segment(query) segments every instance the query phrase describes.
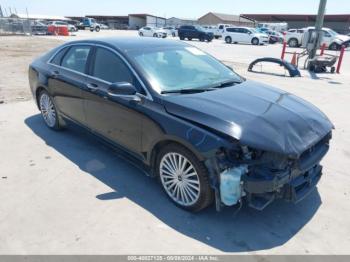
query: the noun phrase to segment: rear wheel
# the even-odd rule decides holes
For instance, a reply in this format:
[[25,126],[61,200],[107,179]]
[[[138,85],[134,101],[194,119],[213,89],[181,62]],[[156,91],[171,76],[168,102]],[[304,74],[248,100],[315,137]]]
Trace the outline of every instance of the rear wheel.
[[98,25],[95,29],[96,32],[99,32],[100,31],[100,27]]
[[299,44],[297,39],[293,38],[291,38],[288,42],[288,46],[290,47],[294,47],[292,48],[297,47],[298,47]]
[[259,39],[257,38],[253,38],[251,42],[253,45],[259,45]]
[[39,104],[40,111],[45,123],[49,128],[57,130],[61,129],[61,126],[59,121],[59,117],[55,106],[52,98],[48,93],[48,92],[44,90],[40,92],[38,100]]
[[143,33],[141,32],[139,32],[139,36],[143,36]]
[[182,36],[179,36],[180,41],[181,40],[182,40],[186,39]]
[[207,207],[212,203],[214,196],[213,191],[209,184],[207,170],[203,163],[199,161],[195,155],[192,152],[181,146],[176,144],[171,144],[164,147],[158,154],[156,166],[158,174],[164,190],[169,197],[177,206],[190,211],[198,211]]
[[157,33],[155,33],[154,32],[153,37],[158,37]]
[[193,39],[189,37],[188,40],[191,41]]
[[225,42],[228,44],[232,43],[232,38],[230,36],[226,36],[228,37],[225,37]]

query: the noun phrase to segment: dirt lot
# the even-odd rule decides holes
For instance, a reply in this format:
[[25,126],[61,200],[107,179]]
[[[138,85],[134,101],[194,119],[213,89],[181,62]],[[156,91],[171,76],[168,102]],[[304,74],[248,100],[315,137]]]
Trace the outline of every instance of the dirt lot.
[[[173,206],[162,192],[158,183],[147,177],[139,170],[88,135],[78,130],[72,129],[62,132],[52,132],[46,128],[33,102],[20,100],[31,100],[27,78],[28,65],[33,58],[64,41],[89,37],[97,35],[89,32],[80,32],[74,37],[0,37],[0,99],[5,101],[0,108],[0,254],[193,254],[245,253],[258,254],[349,254],[350,240],[350,123],[349,119],[350,105],[350,53],[346,52],[342,74],[311,74],[303,70],[300,78],[291,78],[274,74],[250,73],[246,71],[248,64],[255,58],[267,56],[279,57],[281,45],[261,46],[227,45],[218,40],[210,44],[193,41],[192,43],[230,65],[245,77],[273,85],[293,93],[313,103],[326,113],[336,127],[334,133],[330,151],[323,161],[324,173],[316,191],[298,205],[277,201],[260,213],[245,206],[238,214],[234,215],[235,208],[227,208],[221,214],[210,208],[198,214],[187,213]],[[128,35],[136,32],[108,31],[99,35]],[[261,68],[276,73],[286,74],[280,67]]]

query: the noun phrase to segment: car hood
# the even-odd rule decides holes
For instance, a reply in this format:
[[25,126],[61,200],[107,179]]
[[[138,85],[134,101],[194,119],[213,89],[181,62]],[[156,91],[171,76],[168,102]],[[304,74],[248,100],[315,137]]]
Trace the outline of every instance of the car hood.
[[239,140],[241,144],[257,149],[290,155],[290,156],[297,157],[310,147],[320,140],[332,130],[333,126],[327,117],[317,108],[311,104],[289,93],[263,84],[252,81],[246,81],[241,84],[212,91],[193,94],[173,95],[164,97],[164,105],[167,112],[174,115],[187,120],[215,130]]
[[345,41],[346,41],[350,40],[350,37],[345,35],[337,35],[336,39],[337,39],[344,42]]

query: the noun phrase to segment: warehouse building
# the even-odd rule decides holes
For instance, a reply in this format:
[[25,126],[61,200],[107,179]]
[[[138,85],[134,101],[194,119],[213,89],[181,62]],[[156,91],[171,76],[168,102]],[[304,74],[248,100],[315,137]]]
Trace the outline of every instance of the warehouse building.
[[[241,17],[242,17],[258,21],[259,22],[284,22],[288,23],[288,28],[301,28],[310,26],[314,26],[316,21],[316,15],[300,14],[242,14]],[[330,15],[325,15],[324,20],[324,26],[332,29],[340,33],[349,33],[350,21],[350,14],[337,14],[333,15],[329,14]]]
[[128,18],[129,20],[129,29],[138,29],[145,26],[161,27],[166,25],[166,20],[165,18],[152,15],[148,14],[129,14]]
[[188,19],[173,17],[166,19],[166,25],[171,26],[178,27],[182,25],[193,25],[197,24],[197,20],[195,19]]
[[208,25],[225,24],[229,24],[233,25],[240,26],[254,27],[255,25],[254,21],[248,18],[245,18],[238,15],[225,14],[219,13],[209,12],[198,19],[198,23],[202,25]]

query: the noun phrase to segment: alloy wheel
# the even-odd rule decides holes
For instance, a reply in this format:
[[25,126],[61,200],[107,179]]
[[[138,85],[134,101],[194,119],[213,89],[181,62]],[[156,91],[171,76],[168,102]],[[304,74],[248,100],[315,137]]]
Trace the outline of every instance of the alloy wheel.
[[51,99],[48,94],[44,93],[40,96],[40,107],[41,113],[47,125],[52,128],[53,127],[56,125],[56,113],[54,105]]
[[200,196],[200,182],[199,177],[196,170],[191,162],[184,156],[178,153],[171,152],[164,155],[160,162],[159,172],[161,181],[165,190],[170,197],[172,199],[178,204],[184,206],[190,206],[196,203]]

